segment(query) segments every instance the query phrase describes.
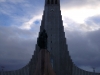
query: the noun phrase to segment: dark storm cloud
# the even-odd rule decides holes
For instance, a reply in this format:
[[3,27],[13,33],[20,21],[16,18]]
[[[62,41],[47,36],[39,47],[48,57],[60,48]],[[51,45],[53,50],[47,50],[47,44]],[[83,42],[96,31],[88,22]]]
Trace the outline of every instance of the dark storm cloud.
[[20,68],[26,65],[30,60],[34,52],[36,41],[37,40],[35,40],[37,35],[36,32],[31,31],[27,30],[21,30],[17,28],[13,27],[4,27],[0,26],[0,66],[5,66],[5,70],[12,70]]
[[[89,39],[90,37],[90,41],[94,43],[94,44],[97,48],[100,54],[100,28],[99,30],[90,32],[88,36]],[[95,49],[95,51],[96,51],[96,50]]]
[[[99,40],[100,36],[100,30],[93,31],[91,32],[86,32],[88,33],[84,32],[84,33],[77,31],[67,31],[66,29],[66,34],[68,46],[71,57],[73,61],[77,66],[82,68],[82,66],[86,67],[89,66],[87,67],[92,67],[92,66],[97,68],[98,73],[100,71],[99,67],[100,69],[100,38]],[[86,69],[84,68],[82,69],[88,70],[90,69]]]

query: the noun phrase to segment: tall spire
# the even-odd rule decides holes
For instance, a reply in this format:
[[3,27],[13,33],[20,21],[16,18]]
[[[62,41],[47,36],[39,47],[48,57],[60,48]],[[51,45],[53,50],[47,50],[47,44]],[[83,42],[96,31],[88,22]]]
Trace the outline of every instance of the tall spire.
[[[64,29],[63,24],[62,17],[60,9],[60,0],[45,0],[45,5],[43,14],[41,23],[40,30],[39,34],[45,29],[48,36],[47,43],[47,49],[50,53],[50,58],[53,66],[52,67],[54,71],[56,74],[57,75],[71,75],[71,73],[72,71],[71,72],[72,67],[69,68],[69,66],[72,66],[72,62],[69,63],[71,64],[66,64],[70,62],[68,61],[71,60],[69,55],[68,48],[65,37]],[[33,66],[29,67],[31,68],[33,67],[35,69],[37,61],[37,59],[39,51],[39,48],[36,44],[36,50],[35,50],[33,59],[32,63],[34,62]],[[31,72],[33,73],[34,69],[33,71],[33,68]]]

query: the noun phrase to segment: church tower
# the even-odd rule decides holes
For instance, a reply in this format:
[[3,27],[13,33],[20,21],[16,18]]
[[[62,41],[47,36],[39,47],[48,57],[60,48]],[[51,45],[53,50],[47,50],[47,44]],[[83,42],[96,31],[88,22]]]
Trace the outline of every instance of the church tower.
[[[67,43],[66,45],[66,40],[64,30],[62,18],[60,8],[60,0],[45,0],[45,5],[43,14],[40,28],[40,32],[42,32],[44,28],[46,30],[48,37],[47,49],[50,53],[51,61],[53,70],[55,71],[56,75],[71,75],[72,71],[72,61],[69,55],[68,48]],[[33,75],[33,72],[36,67],[38,52],[39,52],[39,48],[36,44],[36,48],[33,56],[30,63],[31,67],[30,65],[30,70],[29,74],[30,73],[29,75]]]

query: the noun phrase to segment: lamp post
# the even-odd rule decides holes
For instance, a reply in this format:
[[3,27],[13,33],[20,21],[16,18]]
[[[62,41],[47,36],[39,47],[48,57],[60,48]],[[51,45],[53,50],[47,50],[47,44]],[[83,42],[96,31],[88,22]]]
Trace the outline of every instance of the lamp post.
[[93,68],[93,72],[95,73],[95,67],[91,67]]
[[6,67],[2,66],[1,67],[2,71],[4,71],[4,68]]

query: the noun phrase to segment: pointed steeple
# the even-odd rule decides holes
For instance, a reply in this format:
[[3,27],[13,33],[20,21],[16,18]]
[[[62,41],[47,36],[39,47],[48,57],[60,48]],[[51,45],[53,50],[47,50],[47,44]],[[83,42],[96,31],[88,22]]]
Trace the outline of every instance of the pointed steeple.
[[[71,61],[69,65],[68,62],[69,64],[69,60],[71,60],[69,55],[68,48],[65,37],[64,29],[63,24],[62,17],[60,9],[60,0],[45,0],[45,5],[43,14],[41,23],[40,30],[39,34],[45,29],[48,36],[47,43],[47,49],[50,53],[50,59],[52,59],[53,60],[52,65],[53,65],[52,67],[54,71],[56,74],[57,75],[71,75],[70,73],[72,72],[72,68],[71,66],[69,70],[69,66],[72,65]],[[33,59],[32,63],[34,62],[33,66],[30,67],[30,69],[33,68],[31,72],[34,73],[33,71],[35,71],[37,60],[38,54],[40,50],[38,46],[36,44],[36,50],[35,50]],[[32,75],[34,74],[29,74]]]

